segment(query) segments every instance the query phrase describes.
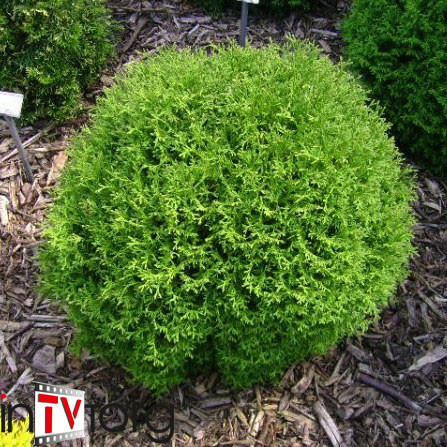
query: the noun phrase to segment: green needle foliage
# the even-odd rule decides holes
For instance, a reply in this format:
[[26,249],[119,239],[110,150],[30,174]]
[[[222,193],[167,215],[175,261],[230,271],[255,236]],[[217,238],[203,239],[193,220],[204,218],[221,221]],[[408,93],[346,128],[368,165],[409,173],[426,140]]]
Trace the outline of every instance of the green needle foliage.
[[110,42],[113,29],[102,0],[0,0],[0,86],[2,90],[17,91],[25,94],[24,111],[24,120],[30,122],[39,118],[65,119],[73,115],[79,108],[83,89],[95,80],[113,53],[113,48]]
[[[28,419],[25,421],[13,421],[13,428],[12,432],[0,432],[0,447],[32,447],[34,437],[33,433],[29,432],[29,421]],[[1,410],[6,412],[6,409]]]
[[384,106],[386,115],[394,125],[392,129],[400,146],[440,174],[447,175],[447,0],[354,0],[352,12],[344,23],[344,34],[347,45],[347,54],[376,99],[379,99]]
[[72,161],[62,178],[40,256],[42,293],[66,302],[71,318],[79,329],[78,341],[109,360],[127,367],[135,379],[161,394],[196,371],[217,366],[227,381],[236,387],[277,381],[293,361],[324,351],[346,336],[362,331],[387,303],[404,276],[411,247],[412,216],[409,203],[412,198],[412,176],[402,163],[392,140],[386,136],[387,125],[375,110],[365,105],[366,94],[343,68],[333,64],[313,47],[291,41],[286,47],[246,48],[218,48],[212,53],[168,50],[133,65],[99,103],[91,125],[78,138],[71,152]]

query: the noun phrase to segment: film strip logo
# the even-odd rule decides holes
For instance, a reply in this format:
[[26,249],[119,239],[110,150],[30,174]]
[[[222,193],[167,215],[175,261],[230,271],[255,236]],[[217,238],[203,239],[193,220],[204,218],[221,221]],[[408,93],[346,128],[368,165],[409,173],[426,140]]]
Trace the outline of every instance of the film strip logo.
[[50,385],[38,382],[34,382],[35,390],[35,417],[34,432],[35,436],[34,445],[41,446],[74,439],[82,438],[85,436],[84,427],[84,414],[85,398],[84,391],[77,390],[61,386]]

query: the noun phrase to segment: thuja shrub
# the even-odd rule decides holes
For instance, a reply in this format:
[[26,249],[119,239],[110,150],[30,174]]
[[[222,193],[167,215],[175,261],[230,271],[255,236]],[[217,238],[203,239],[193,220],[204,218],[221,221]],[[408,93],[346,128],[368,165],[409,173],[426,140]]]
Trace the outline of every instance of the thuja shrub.
[[27,420],[22,422],[18,421],[14,421],[12,426],[13,428],[12,432],[0,432],[0,447],[30,447],[33,445],[33,441],[34,437],[33,433],[29,432],[29,421]]
[[344,23],[344,34],[347,45],[347,54],[353,63],[354,68],[359,72],[370,89],[374,98],[379,99],[385,108],[386,115],[393,124],[393,131],[400,146],[420,160],[428,164],[439,173],[447,174],[447,93],[445,75],[447,68],[447,0],[405,0],[398,2],[391,0],[354,0],[352,12]]
[[101,99],[90,126],[78,137],[71,151],[72,162],[64,173],[50,217],[40,258],[42,293],[63,301],[79,331],[78,342],[108,360],[125,366],[137,379],[159,394],[204,368],[217,367],[228,382],[237,387],[276,382],[293,361],[323,352],[346,336],[362,331],[388,302],[398,282],[404,278],[411,247],[411,173],[404,167],[392,141],[386,134],[387,125],[375,110],[365,105],[365,95],[352,76],[310,47],[291,40],[285,47],[215,49],[212,53],[166,50],[133,65]]
[[40,118],[49,118],[60,120],[72,116],[79,108],[83,89],[95,80],[113,53],[113,47],[110,42],[114,31],[102,0],[1,0],[0,5],[0,52],[2,59],[0,66],[0,88],[4,90],[17,91],[25,94],[24,117],[27,122]]

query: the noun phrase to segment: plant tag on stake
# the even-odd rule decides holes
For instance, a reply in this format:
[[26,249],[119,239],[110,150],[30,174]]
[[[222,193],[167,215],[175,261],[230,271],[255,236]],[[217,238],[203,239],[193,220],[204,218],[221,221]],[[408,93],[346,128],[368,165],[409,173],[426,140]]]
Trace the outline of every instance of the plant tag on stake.
[[240,40],[239,42],[241,47],[245,47],[247,29],[248,17],[248,5],[249,3],[254,4],[259,4],[259,0],[237,0],[242,2],[241,22],[240,33]]
[[21,94],[8,92],[0,91],[0,114],[6,115],[15,118],[20,118],[23,101],[23,95]]
[[3,115],[8,125],[22,162],[24,166],[26,175],[28,182],[33,183],[34,179],[30,165],[26,156],[25,150],[19,136],[19,134],[14,121],[15,118],[20,118],[24,98],[22,94],[0,91],[0,115]]

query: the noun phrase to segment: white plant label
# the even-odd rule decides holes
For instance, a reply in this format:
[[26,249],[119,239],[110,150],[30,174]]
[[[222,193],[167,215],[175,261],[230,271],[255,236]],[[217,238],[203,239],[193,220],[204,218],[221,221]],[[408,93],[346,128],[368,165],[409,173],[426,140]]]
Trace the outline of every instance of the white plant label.
[[259,0],[237,0],[240,1],[244,1],[246,3],[255,4],[259,4]]
[[0,113],[14,118],[20,118],[23,101],[23,95],[21,94],[8,92],[0,91]]

